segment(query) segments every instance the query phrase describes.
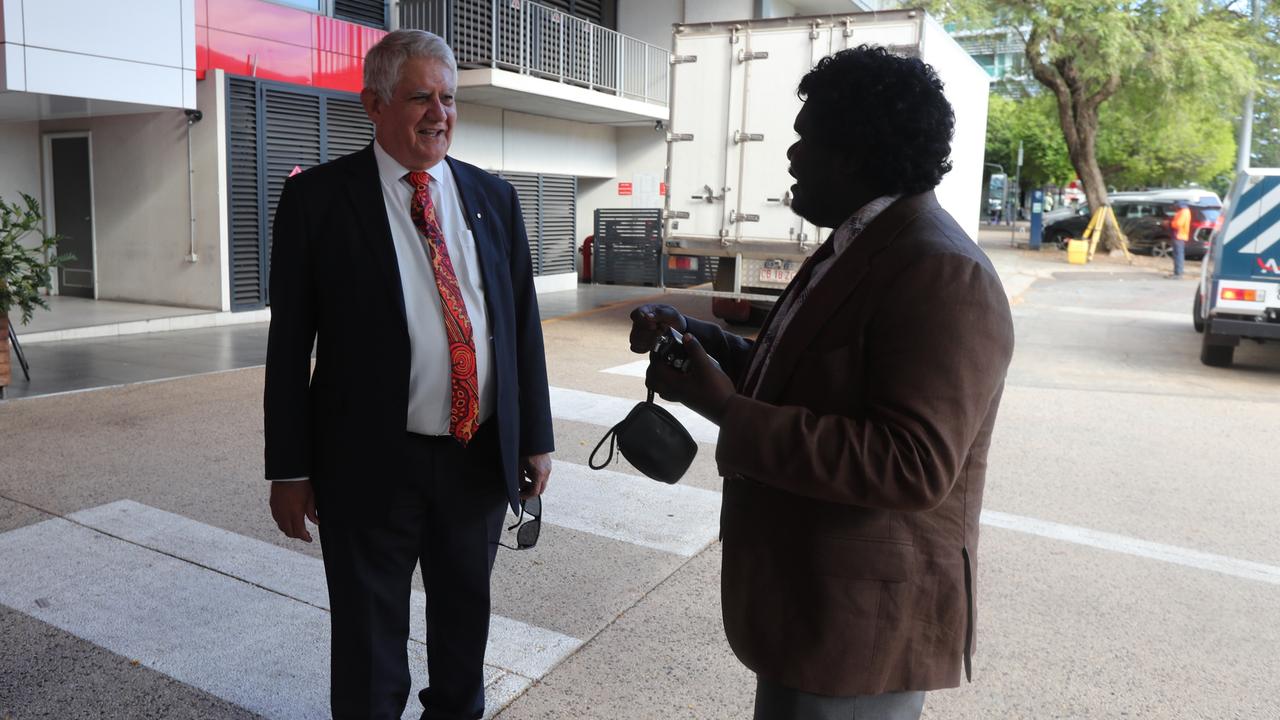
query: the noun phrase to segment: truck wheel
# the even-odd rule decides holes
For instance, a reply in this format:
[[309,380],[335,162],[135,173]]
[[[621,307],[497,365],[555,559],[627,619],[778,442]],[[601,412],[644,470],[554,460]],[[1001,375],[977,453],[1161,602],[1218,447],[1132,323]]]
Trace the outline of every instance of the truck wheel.
[[1202,296],[1201,291],[1197,288],[1194,299],[1193,306],[1193,326],[1196,332],[1203,333],[1205,328],[1205,324],[1202,315]]
[[1223,345],[1211,344],[1210,340],[1214,337],[1211,333],[1206,331],[1202,337],[1202,343],[1201,360],[1204,365],[1214,367],[1228,367],[1232,366],[1235,347],[1230,345]]

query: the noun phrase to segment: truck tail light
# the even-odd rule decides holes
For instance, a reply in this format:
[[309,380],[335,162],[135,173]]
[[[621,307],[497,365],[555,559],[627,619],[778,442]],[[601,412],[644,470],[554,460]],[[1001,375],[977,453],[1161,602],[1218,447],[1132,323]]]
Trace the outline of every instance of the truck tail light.
[[1221,288],[1220,296],[1222,300],[1256,302],[1263,302],[1265,298],[1265,292],[1261,290],[1234,288]]

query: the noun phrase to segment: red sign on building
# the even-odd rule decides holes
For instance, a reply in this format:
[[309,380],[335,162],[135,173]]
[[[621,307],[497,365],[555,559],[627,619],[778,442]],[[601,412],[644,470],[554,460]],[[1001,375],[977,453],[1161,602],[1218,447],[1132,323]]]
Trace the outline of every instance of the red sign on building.
[[618,196],[631,196],[633,193],[633,184],[630,182],[618,182]]

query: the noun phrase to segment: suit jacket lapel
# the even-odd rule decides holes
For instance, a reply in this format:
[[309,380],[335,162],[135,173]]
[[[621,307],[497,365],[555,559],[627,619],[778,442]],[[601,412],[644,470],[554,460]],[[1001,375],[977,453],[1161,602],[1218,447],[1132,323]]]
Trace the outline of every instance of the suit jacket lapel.
[[[450,168],[461,200],[463,213],[467,228],[472,231],[481,268],[482,278],[486,288],[492,288],[498,279],[493,270],[493,264],[501,256],[498,248],[494,247],[494,239],[487,229],[492,218],[485,218],[484,213],[489,210],[482,190],[477,184],[469,168],[446,156]],[[491,293],[485,292],[486,304]]]
[[803,308],[793,314],[789,324],[774,342],[767,372],[759,380],[755,397],[767,402],[776,397],[790,377],[800,354],[810,346],[823,328],[832,311],[856,290],[867,274],[875,257],[888,246],[904,225],[921,212],[937,205],[933,192],[900,199],[880,214],[858,235],[844,252],[830,261],[834,264],[809,291],[803,302]]
[[359,153],[358,161],[352,164],[352,177],[348,189],[356,214],[356,230],[360,235],[362,243],[374,256],[375,263],[384,278],[383,286],[389,294],[389,298],[398,310],[401,324],[407,330],[407,324],[403,292],[395,248],[386,212],[386,205],[382,193],[377,161],[371,144]]

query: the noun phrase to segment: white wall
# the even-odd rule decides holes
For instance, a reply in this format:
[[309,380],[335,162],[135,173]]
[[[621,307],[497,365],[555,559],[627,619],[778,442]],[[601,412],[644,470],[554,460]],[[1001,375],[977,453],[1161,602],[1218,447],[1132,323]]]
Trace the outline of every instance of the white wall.
[[459,104],[458,119],[450,155],[490,171],[522,172],[571,175],[597,178],[614,177],[618,167],[615,127],[580,123],[470,104]]
[[39,125],[35,122],[8,122],[0,124],[0,170],[0,195],[7,203],[20,202],[20,192],[24,192],[43,202],[41,186]]
[[91,135],[98,298],[216,309],[223,309],[222,225],[225,213],[220,211],[226,178],[218,170],[218,141],[223,132],[220,113],[211,108],[214,91],[211,81],[205,81],[199,91],[211,103],[204,108],[204,119],[192,128],[197,225],[196,250],[198,262],[187,262],[190,245],[186,116],[179,110],[142,114],[41,122],[41,132],[89,131]]
[[690,23],[743,20],[753,18],[755,0],[684,0],[685,11],[685,22]]
[[[662,208],[664,199],[658,194],[658,183],[663,181],[666,162],[666,145],[661,134],[648,127],[630,127],[617,129],[618,167],[616,176],[605,179],[579,180],[577,236],[580,240],[593,232],[594,210],[604,208]],[[632,182],[632,196],[618,195],[619,182]]]
[[[804,14],[792,4],[783,0],[764,0],[761,4],[761,18],[768,18],[787,17]],[[856,9],[850,6],[850,11]]]
[[195,0],[129,0],[128,6],[99,0],[5,0],[2,27],[5,58],[0,75],[0,90],[18,91],[175,107],[195,107]]
[[966,232],[976,240],[981,212],[982,184],[988,97],[988,75],[945,31],[940,25],[931,18],[924,24],[923,59],[933,66],[944,85],[947,98],[952,104],[956,119],[951,156],[953,167],[935,191],[940,204],[947,209]]
[[672,25],[681,21],[681,6],[688,0],[648,0],[644,2],[622,0],[618,1],[617,32],[639,39],[667,50],[671,48]]

